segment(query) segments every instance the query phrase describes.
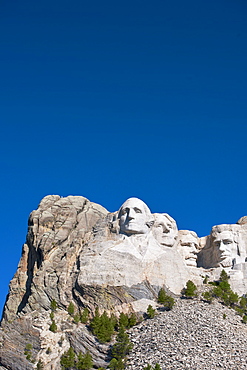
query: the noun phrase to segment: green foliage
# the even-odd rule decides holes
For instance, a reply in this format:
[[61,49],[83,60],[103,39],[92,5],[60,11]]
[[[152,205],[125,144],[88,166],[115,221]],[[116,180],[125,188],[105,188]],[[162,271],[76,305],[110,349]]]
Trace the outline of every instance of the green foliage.
[[213,288],[212,294],[216,297],[220,298],[225,305],[233,307],[236,303],[238,303],[239,298],[237,294],[232,291],[229,283],[228,282],[228,278],[227,273],[223,270],[222,270],[218,284],[218,285]]
[[49,330],[55,333],[57,330],[57,326],[54,320],[52,320],[52,322],[49,328]]
[[110,361],[109,366],[109,368],[112,370],[123,370],[125,367],[123,362],[122,359],[116,360],[118,359],[114,358]]
[[223,319],[226,319],[226,315],[227,314],[223,313]]
[[220,277],[220,281],[222,282],[226,281],[224,282],[228,282],[228,278],[229,279],[227,274],[225,270],[223,269],[221,272]]
[[73,318],[75,323],[79,323],[80,321],[80,316],[81,315],[77,314],[76,315],[75,314]]
[[196,285],[190,280],[188,280],[186,284],[186,289],[185,287],[182,291],[182,294],[186,296],[188,298],[192,298],[197,296],[197,292],[196,292],[197,290]]
[[161,370],[161,368],[159,364],[157,363],[156,362],[154,369],[155,370]]
[[244,312],[244,310],[239,307],[235,306],[234,309],[237,313],[238,315],[243,316]]
[[42,361],[40,360],[39,360],[36,366],[36,370],[43,370],[44,369],[44,365]]
[[93,363],[91,354],[87,351],[84,355],[82,355],[81,351],[78,356],[78,358],[76,364],[76,369],[83,370],[88,370],[92,368],[93,367]]
[[53,310],[50,314],[51,321],[52,320],[54,320],[54,315],[55,317],[54,312]]
[[74,314],[75,308],[73,303],[71,301],[70,303],[67,310],[70,316],[73,316]]
[[129,337],[125,330],[123,326],[120,326],[119,331],[116,338],[116,342],[113,346],[111,352],[112,357],[118,360],[123,359],[124,359],[126,355],[128,355],[132,348],[132,345],[129,339]]
[[247,298],[243,297],[241,297],[240,302],[239,301],[240,306],[242,309],[246,309],[247,307]]
[[137,318],[135,314],[133,312],[129,317],[129,321],[128,328],[132,327],[132,326],[136,325],[137,321]]
[[213,298],[212,291],[207,291],[203,293],[202,292],[202,296],[208,303],[212,303]]
[[147,309],[147,314],[149,319],[150,319],[154,318],[156,311],[152,306],[153,305],[149,305]]
[[108,317],[107,313],[105,311],[100,317],[98,310],[96,310],[95,315],[90,324],[90,327],[93,333],[101,343],[109,342],[110,341],[113,334],[114,333],[115,321],[112,317]]
[[163,288],[161,288],[158,294],[158,303],[159,303],[163,304],[165,309],[170,310],[172,309],[175,303],[175,301],[172,297],[167,294]]
[[159,364],[157,362],[153,368],[149,363],[144,369],[142,370],[162,370]]
[[152,366],[149,364],[146,366],[145,366],[143,370],[152,370]]
[[50,347],[48,347],[46,351],[46,354],[50,354],[52,351]]
[[245,325],[247,322],[247,315],[244,315],[242,318],[242,321]]
[[203,284],[208,284],[208,276],[206,275],[203,281]]
[[67,352],[66,352],[61,356],[60,363],[62,367],[62,369],[67,369],[75,366],[75,360],[76,356],[74,351],[72,347],[71,346]]
[[52,311],[56,311],[56,310],[58,306],[57,307],[57,302],[53,299],[51,302],[50,307]]
[[86,308],[85,307],[82,313],[81,312],[80,319],[81,323],[86,324],[88,322],[89,316],[89,310]]
[[121,312],[120,314],[119,321],[119,326],[128,327],[129,323],[129,320],[128,315]]
[[27,343],[25,347],[24,354],[25,355],[27,360],[30,361],[31,361],[32,353],[31,351],[33,347],[32,344],[28,343]]

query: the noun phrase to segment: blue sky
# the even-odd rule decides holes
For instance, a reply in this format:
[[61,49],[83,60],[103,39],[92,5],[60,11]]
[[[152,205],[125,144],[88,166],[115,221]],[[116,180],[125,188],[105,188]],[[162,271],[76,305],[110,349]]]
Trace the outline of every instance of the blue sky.
[[47,194],[82,195],[112,211],[117,210],[126,198],[134,195],[144,200],[153,212],[167,212],[176,219],[179,228],[195,230],[200,236],[208,235],[213,224],[234,223],[247,213],[246,196],[247,86],[247,4],[245,0],[185,1],[98,1],[12,1],[2,0],[0,6],[0,116],[1,188],[1,228],[0,269],[1,273],[0,310],[4,302],[10,280],[16,269],[26,235],[28,215]]

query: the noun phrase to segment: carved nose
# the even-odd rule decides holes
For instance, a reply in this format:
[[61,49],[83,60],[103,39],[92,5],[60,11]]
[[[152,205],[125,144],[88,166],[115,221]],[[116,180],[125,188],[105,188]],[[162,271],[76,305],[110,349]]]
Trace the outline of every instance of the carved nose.
[[226,251],[225,250],[225,247],[223,243],[224,242],[220,242],[219,246],[219,250],[222,252]]
[[130,209],[128,215],[128,219],[134,219],[134,211]]

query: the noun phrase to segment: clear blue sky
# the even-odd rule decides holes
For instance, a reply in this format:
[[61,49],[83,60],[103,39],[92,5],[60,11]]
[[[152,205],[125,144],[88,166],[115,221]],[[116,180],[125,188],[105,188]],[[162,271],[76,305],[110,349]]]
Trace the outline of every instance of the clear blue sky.
[[82,195],[112,211],[116,211],[126,198],[133,196],[143,199],[153,212],[167,212],[176,219],[179,228],[195,230],[200,236],[208,235],[213,224],[234,223],[247,213],[246,195],[247,165],[246,144],[247,138],[247,0],[225,0],[203,1],[193,0],[113,1],[85,0],[65,1],[2,0],[0,6],[0,57],[1,185],[1,237],[0,260],[1,281],[0,292],[0,310],[4,302],[10,280],[15,272],[26,236],[28,215],[46,194]]

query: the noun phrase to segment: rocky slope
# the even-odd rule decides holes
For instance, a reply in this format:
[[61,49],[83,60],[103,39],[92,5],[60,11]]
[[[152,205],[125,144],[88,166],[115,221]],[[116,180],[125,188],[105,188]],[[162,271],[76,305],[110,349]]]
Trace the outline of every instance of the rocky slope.
[[[158,362],[163,370],[174,369],[212,370],[217,369],[235,370],[246,369],[247,365],[247,355],[246,351],[247,341],[247,326],[241,322],[241,318],[233,310],[226,307],[217,302],[210,304],[197,300],[178,299],[175,307],[170,311],[159,314],[153,319],[147,320],[130,330],[130,337],[134,345],[133,350],[129,356],[127,370],[139,370],[148,364],[154,365]],[[225,313],[226,319],[222,318]]]

